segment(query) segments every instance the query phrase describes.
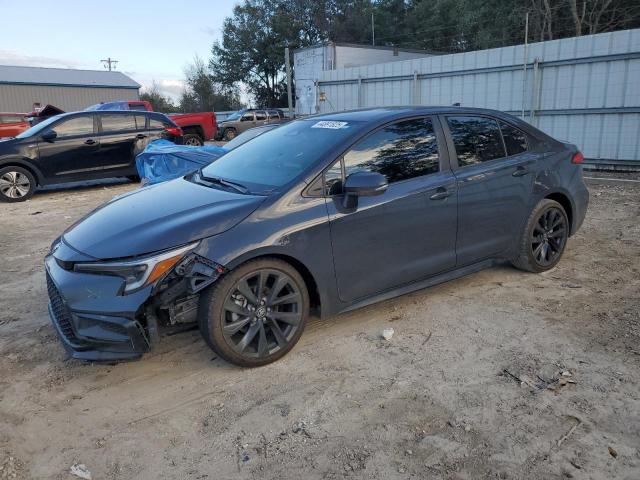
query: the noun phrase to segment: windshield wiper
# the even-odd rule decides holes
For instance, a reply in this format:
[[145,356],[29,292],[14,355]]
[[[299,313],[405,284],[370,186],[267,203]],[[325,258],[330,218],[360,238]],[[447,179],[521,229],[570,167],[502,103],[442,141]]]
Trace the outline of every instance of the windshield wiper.
[[227,180],[220,177],[210,177],[203,174],[202,170],[201,168],[198,172],[200,178],[206,181],[228,187],[234,189],[240,193],[245,194],[249,193],[249,189],[243,185],[238,183]]

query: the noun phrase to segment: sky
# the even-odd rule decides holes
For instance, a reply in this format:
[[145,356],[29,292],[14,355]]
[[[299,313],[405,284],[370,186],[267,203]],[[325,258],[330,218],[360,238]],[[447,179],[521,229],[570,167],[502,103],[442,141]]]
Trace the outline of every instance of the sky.
[[222,20],[231,15],[237,0],[74,0],[0,0],[0,65],[17,65],[100,70],[104,68],[100,60],[109,57],[118,60],[116,69],[128,75],[144,87],[149,87],[155,80],[162,93],[176,99],[183,88],[184,68],[197,55],[206,60],[210,57],[211,46],[215,39],[221,39]]

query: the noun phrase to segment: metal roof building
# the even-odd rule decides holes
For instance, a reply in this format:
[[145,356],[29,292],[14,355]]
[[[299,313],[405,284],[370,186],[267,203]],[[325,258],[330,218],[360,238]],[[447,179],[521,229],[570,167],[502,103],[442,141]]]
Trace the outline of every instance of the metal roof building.
[[102,102],[121,100],[139,100],[139,84],[121,72],[116,71],[83,70],[69,69],[13,66],[0,65],[0,112],[31,112],[35,106],[50,104],[67,111],[73,111],[82,110],[91,105]]

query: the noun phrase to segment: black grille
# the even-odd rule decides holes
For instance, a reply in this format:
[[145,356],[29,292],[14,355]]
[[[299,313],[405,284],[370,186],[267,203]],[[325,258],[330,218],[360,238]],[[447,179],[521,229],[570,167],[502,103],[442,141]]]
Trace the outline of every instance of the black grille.
[[78,341],[73,328],[71,314],[64,302],[58,290],[48,273],[46,276],[48,293],[53,314],[53,319],[59,328],[59,330],[68,342],[73,343],[77,343]]

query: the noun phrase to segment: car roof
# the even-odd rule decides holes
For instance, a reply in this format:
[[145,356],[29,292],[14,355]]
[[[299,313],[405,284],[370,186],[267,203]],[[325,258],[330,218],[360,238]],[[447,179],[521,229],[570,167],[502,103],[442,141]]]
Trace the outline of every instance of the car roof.
[[503,112],[489,109],[468,107],[450,106],[392,106],[388,107],[367,108],[314,115],[310,118],[324,120],[355,121],[367,121],[365,122],[391,120],[396,118],[417,115],[452,114],[465,114],[486,115],[504,117],[508,115]]

